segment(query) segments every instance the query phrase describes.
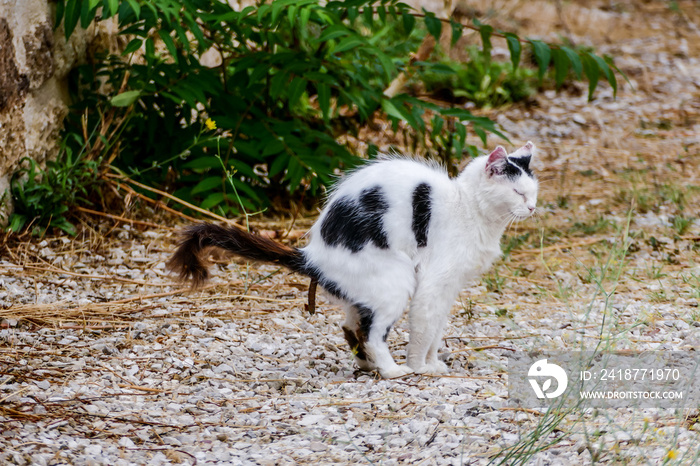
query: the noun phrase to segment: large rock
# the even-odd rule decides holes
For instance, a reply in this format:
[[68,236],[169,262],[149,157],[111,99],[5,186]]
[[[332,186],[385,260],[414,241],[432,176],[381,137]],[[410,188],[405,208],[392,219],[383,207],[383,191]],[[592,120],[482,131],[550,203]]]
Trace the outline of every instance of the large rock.
[[73,34],[69,42],[65,41],[62,28],[53,30],[55,4],[46,0],[0,0],[0,223],[5,223],[10,207],[9,184],[11,175],[22,158],[30,157],[42,163],[57,154],[59,133],[67,108],[68,101],[66,77],[71,68],[85,55],[87,33],[80,30]]

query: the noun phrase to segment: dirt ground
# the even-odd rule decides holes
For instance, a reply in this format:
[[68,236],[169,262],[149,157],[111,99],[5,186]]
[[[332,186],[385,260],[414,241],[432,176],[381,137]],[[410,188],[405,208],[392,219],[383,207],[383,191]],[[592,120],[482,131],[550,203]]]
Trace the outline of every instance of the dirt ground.
[[[511,226],[502,242],[504,257],[482,280],[466,289],[455,305],[442,352],[451,371],[446,377],[416,376],[387,381],[355,369],[338,324],[344,319],[339,308],[320,295],[316,314],[306,313],[308,279],[268,266],[218,260],[211,283],[201,292],[186,293],[164,269],[183,221],[149,205],[120,215],[137,223],[85,216],[79,237],[48,237],[24,242],[6,236],[0,254],[0,461],[13,464],[293,464],[297,463],[470,464],[696,464],[700,459],[700,403],[691,403],[680,409],[645,408],[568,410],[561,406],[548,411],[512,407],[508,402],[506,355],[514,351],[590,349],[599,344],[618,350],[696,351],[700,346],[700,174],[700,7],[695,1],[500,2],[463,2],[498,28],[553,41],[562,36],[612,56],[630,81],[619,79],[618,97],[603,83],[589,104],[586,83],[575,83],[559,93],[548,89],[532,102],[485,112],[502,126],[515,147],[531,139],[540,150],[535,170],[540,181],[539,216]],[[299,246],[314,217],[253,218],[253,228]],[[388,338],[393,353],[402,362],[409,333],[404,320]],[[366,134],[385,149],[393,141],[384,134]],[[488,145],[508,144],[491,137]]]

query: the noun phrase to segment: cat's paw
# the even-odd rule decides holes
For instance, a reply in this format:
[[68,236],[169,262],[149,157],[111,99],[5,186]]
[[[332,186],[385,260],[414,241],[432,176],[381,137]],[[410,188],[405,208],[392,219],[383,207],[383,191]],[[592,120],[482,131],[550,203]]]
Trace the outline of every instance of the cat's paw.
[[378,368],[379,372],[382,378],[389,379],[401,377],[411,374],[414,372],[410,366],[404,365],[396,365],[386,368]]
[[444,374],[448,372],[448,366],[444,362],[440,361],[435,361],[433,362],[424,364],[422,367],[414,369],[414,372],[420,374],[432,374],[437,375]]
[[369,361],[355,357],[355,361],[358,366],[361,370],[369,372],[373,371],[377,368],[375,364]]

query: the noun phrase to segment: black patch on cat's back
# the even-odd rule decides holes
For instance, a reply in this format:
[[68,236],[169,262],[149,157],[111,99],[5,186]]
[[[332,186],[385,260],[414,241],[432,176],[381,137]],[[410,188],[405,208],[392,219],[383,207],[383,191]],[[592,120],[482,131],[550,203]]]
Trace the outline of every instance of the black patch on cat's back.
[[423,247],[427,246],[427,242],[429,226],[431,215],[431,188],[429,184],[425,183],[421,183],[413,190],[412,207],[412,228],[418,247]]
[[382,219],[389,207],[380,186],[362,190],[357,200],[347,195],[336,200],[329,206],[327,214],[321,226],[321,236],[329,246],[345,246],[354,253],[361,251],[367,243],[371,242],[377,247],[381,249],[389,248],[388,238],[383,228]]
[[428,183],[420,183],[413,191],[413,217],[411,221],[411,228],[418,244],[419,249],[428,245],[428,228],[430,225],[430,210],[431,206],[430,193],[432,189]]

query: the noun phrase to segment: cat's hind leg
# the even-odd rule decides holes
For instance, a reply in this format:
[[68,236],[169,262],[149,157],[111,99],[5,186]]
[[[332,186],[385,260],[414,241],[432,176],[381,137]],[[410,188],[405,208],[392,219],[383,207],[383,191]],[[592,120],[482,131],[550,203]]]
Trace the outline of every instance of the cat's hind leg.
[[390,353],[386,340],[390,330],[393,325],[403,312],[406,302],[395,303],[391,309],[383,308],[378,312],[363,304],[346,305],[346,319],[343,329],[347,341],[350,346],[358,366],[363,370],[377,370],[383,378],[394,378],[409,374],[413,372],[409,365],[397,365]]
[[365,347],[366,341],[366,336],[360,330],[360,316],[357,308],[351,304],[344,304],[346,319],[342,327],[345,338],[352,352],[355,361],[361,370],[372,371],[376,369],[375,364],[368,358]]

